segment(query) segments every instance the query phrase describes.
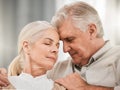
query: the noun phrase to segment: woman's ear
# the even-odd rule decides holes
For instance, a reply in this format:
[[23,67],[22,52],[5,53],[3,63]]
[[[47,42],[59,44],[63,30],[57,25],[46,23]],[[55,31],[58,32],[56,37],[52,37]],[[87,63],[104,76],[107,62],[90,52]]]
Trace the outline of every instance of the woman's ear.
[[30,53],[30,43],[28,41],[24,41],[23,44],[23,49],[25,53],[29,55]]
[[88,28],[88,32],[91,38],[92,39],[96,37],[97,35],[97,28],[95,24],[89,24]]

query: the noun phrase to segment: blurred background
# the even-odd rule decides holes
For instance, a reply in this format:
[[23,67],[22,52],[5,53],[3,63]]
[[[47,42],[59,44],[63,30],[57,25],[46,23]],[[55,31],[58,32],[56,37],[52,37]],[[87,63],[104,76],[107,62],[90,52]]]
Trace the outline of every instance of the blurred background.
[[[0,67],[4,67],[7,68],[10,63],[17,54],[17,43],[18,35],[21,29],[27,24],[33,21],[41,20],[45,20],[50,22],[52,17],[59,8],[66,4],[77,1],[83,1],[88,3],[92,5],[98,12],[101,18],[105,32],[105,34],[104,38],[106,39],[110,39],[112,44],[115,45],[120,45],[120,0],[0,0]],[[63,53],[62,46],[62,41],[61,44],[59,53],[59,57],[58,60],[64,60],[70,55]]]

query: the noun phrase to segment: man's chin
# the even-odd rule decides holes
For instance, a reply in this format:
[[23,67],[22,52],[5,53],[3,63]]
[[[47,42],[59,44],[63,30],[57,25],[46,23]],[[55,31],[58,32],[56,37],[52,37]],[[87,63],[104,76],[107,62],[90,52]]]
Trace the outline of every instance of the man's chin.
[[80,61],[74,59],[73,58],[72,63],[76,64],[80,64]]

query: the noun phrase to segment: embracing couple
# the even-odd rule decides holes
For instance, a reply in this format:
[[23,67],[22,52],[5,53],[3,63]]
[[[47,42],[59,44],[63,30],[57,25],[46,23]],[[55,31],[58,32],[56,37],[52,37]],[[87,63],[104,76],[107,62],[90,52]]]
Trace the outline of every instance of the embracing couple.
[[[112,46],[109,40],[104,40],[103,38],[104,32],[101,21],[97,12],[93,7],[88,4],[84,2],[76,2],[64,6],[58,10],[51,20],[51,24],[45,21],[38,21],[32,22],[28,24],[24,27],[20,33],[18,41],[18,54],[9,66],[8,71],[7,76],[4,69],[0,68],[0,83],[1,89],[13,89],[36,90],[120,90],[120,46]],[[68,60],[56,62],[58,55],[59,44],[59,40],[63,40],[63,49],[65,53],[68,52],[71,56]]]

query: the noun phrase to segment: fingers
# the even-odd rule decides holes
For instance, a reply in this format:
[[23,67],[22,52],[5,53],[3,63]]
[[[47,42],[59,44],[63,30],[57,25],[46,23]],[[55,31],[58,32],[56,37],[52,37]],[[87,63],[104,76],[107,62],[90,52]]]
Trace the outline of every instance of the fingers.
[[0,73],[3,74],[7,74],[7,70],[4,68],[0,68]]
[[82,77],[81,76],[81,75],[76,72],[75,73],[74,72],[72,76],[77,79],[79,78],[79,80],[83,81],[87,81]]
[[59,79],[54,82],[58,83],[61,87],[62,86],[66,88],[66,90],[69,90],[68,87],[67,83],[68,85],[68,81],[66,79],[62,78],[63,79]]
[[[65,76],[67,77],[61,78],[56,80],[55,82],[63,86],[68,89],[72,88],[71,87],[71,84],[72,86],[75,81],[76,81],[75,78],[74,73],[72,74]],[[77,74],[76,73],[76,75],[77,75]]]
[[9,82],[7,78],[7,73],[6,69],[2,68],[0,68],[0,86],[3,86],[1,87],[5,86],[5,87],[9,85]]
[[0,77],[0,86],[5,86],[5,87],[9,85],[9,82],[7,78],[2,76],[1,74]]
[[66,76],[66,77],[55,80],[55,82],[59,83],[63,84],[61,83],[68,82],[70,78],[72,79],[77,76],[78,76],[77,73],[73,73]]
[[4,87],[9,86],[7,84],[1,81],[0,82],[0,86],[2,87]]
[[64,85],[62,84],[66,82],[64,79],[64,78],[60,79],[55,80],[55,82],[61,84],[59,85]]
[[63,78],[57,79],[55,82],[61,85],[62,85],[69,90],[78,90],[76,88],[80,87],[78,88],[80,88],[88,84],[83,80],[85,79],[82,79],[80,75],[77,73],[73,73],[71,74],[70,74]]

